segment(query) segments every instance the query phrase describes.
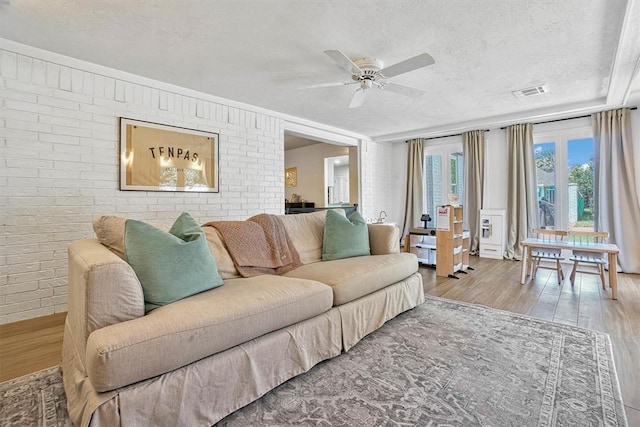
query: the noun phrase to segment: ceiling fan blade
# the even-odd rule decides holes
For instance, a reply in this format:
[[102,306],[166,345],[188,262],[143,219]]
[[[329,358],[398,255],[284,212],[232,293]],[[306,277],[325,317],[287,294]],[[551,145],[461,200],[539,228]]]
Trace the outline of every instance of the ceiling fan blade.
[[352,74],[359,74],[363,72],[355,63],[348,58],[345,54],[338,50],[325,50],[324,53],[328,56],[339,66],[345,70]]
[[385,90],[413,98],[418,98],[425,94],[425,91],[413,87],[407,86],[392,82],[388,82],[381,86],[381,89]]
[[434,64],[435,60],[427,53],[423,53],[423,54],[413,57],[390,66],[383,69],[380,72],[384,77],[389,78],[395,76]]
[[366,90],[361,88],[356,90],[352,98],[350,103],[349,108],[355,108],[360,106],[363,104],[366,94]]
[[300,87],[300,89],[309,89],[318,88],[331,87],[349,85],[354,84],[359,82],[352,81],[354,82],[334,82],[317,84],[304,86]]

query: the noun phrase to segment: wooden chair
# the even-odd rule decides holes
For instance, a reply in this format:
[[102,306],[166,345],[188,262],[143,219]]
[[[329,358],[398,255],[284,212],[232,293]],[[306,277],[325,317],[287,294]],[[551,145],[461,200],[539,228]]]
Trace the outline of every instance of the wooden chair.
[[[606,253],[602,253],[573,250],[570,259],[573,263],[573,267],[570,276],[570,281],[573,287],[575,279],[576,272],[600,275],[603,289],[606,289],[605,283],[605,266],[608,262],[608,258]],[[609,232],[598,232],[572,231],[569,234],[569,241],[584,245],[599,243],[603,243],[609,236]],[[597,267],[597,271],[589,270],[578,270],[578,263],[588,264]]]
[[[535,278],[538,268],[551,269],[557,271],[558,284],[560,285],[564,277],[560,261],[564,259],[561,254],[561,249],[556,248],[532,247],[530,251],[530,263],[532,270],[531,276],[532,280]],[[536,238],[542,241],[556,242],[565,240],[568,234],[566,231],[543,229],[532,229],[531,232],[534,236]],[[541,264],[542,260],[549,261],[554,261],[554,265]]]

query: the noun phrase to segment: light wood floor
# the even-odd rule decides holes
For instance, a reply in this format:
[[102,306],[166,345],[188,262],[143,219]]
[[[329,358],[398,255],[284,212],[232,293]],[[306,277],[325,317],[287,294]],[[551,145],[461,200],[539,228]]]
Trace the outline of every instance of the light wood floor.
[[[577,274],[575,286],[571,287],[568,277],[560,287],[555,280],[555,271],[539,270],[535,281],[519,285],[520,262],[493,260],[471,257],[471,265],[476,269],[465,275],[461,274],[459,280],[436,276],[434,268],[420,267],[424,280],[425,293],[445,298],[479,304],[548,320],[592,329],[608,333],[611,338],[616,366],[626,410],[630,426],[640,426],[640,275],[620,274],[618,280],[619,300],[615,301],[610,299],[610,290],[603,291],[597,275]],[[0,326],[0,382],[42,369],[60,364],[63,326],[65,313]],[[565,265],[565,276],[569,274],[570,268]]]
[[0,382],[60,364],[64,321],[67,313],[58,313],[53,315],[2,325],[0,325]]

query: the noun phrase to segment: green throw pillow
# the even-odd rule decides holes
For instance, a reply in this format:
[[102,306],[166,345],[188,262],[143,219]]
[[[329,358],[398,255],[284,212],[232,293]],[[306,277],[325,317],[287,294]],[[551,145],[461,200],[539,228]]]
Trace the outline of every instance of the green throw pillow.
[[211,254],[203,231],[191,215],[183,213],[175,222],[168,233],[144,222],[133,220],[126,220],[124,240],[126,260],[133,268],[142,286],[145,300],[145,311],[148,312],[156,308],[218,286],[222,285],[223,281],[219,274],[214,260]]
[[330,209],[327,212],[324,231],[322,260],[332,260],[366,255],[370,255],[370,249],[367,224],[360,214],[356,210],[347,218]]

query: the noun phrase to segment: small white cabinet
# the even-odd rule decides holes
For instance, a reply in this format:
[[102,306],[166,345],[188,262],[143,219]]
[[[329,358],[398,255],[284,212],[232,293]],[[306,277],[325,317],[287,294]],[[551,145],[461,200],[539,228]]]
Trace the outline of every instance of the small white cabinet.
[[418,258],[419,263],[433,266],[436,265],[436,229],[411,228],[409,233],[405,239],[405,252],[410,252],[415,254]]
[[484,209],[480,211],[480,237],[479,241],[480,247],[480,257],[487,258],[503,259],[503,254],[505,250],[506,216],[506,211],[503,209]]

